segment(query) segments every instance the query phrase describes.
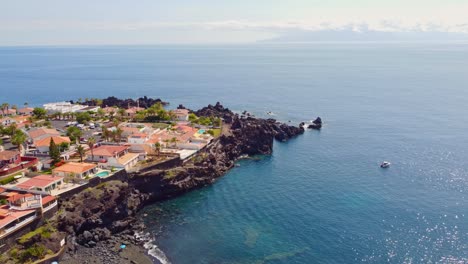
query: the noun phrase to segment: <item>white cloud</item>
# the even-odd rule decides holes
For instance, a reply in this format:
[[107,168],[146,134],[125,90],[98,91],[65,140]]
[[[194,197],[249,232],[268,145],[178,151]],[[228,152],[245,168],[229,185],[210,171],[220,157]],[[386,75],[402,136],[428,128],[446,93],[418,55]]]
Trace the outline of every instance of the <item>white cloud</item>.
[[339,30],[351,30],[357,32],[369,31],[388,32],[449,32],[468,33],[468,23],[456,23],[450,24],[430,21],[409,23],[404,21],[383,19],[378,21],[370,21],[360,20],[343,22],[331,21],[298,21],[294,20],[278,21],[259,21],[237,20],[214,21],[202,22],[156,22],[102,23],[88,23],[68,21],[69,22],[57,21],[34,21],[17,23],[11,22],[0,25],[0,30],[5,31],[40,30],[55,30],[59,29],[76,30],[117,31],[132,31],[147,30],[170,29],[190,29],[215,30],[239,30],[281,32],[293,30],[310,31]]

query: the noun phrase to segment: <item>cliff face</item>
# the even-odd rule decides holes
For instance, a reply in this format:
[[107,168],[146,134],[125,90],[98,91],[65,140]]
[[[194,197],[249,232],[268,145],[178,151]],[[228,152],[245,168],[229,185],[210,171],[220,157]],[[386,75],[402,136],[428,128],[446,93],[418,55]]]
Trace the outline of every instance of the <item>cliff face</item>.
[[134,228],[134,214],[146,204],[176,196],[191,190],[211,184],[234,166],[235,161],[244,155],[260,155],[271,154],[274,140],[285,141],[304,132],[303,126],[296,127],[278,123],[272,119],[257,119],[249,116],[245,117],[233,113],[218,103],[214,106],[210,105],[196,112],[198,116],[213,116],[222,117],[224,122],[222,135],[211,143],[195,157],[182,166],[166,170],[153,170],[128,175],[128,182],[109,182],[100,186],[86,190],[79,194],[63,205],[65,211],[60,217],[58,223],[59,229],[75,236],[77,243],[91,247],[95,246],[98,241],[108,239],[114,233]]

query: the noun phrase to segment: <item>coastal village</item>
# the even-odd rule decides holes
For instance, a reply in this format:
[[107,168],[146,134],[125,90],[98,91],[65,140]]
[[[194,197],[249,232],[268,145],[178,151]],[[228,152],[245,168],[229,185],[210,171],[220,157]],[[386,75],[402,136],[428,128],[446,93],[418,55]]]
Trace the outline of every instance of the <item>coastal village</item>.
[[4,103],[0,107],[0,253],[9,250],[12,241],[26,240],[36,228],[44,224],[57,213],[60,201],[80,192],[88,187],[116,176],[123,172],[137,172],[146,167],[175,159],[185,162],[207,146],[222,133],[222,119],[215,117],[199,117],[181,105],[177,109],[167,110],[162,102],[141,106],[138,100],[123,107],[119,105],[106,105],[104,100],[88,99],[83,102],[57,102],[45,104],[41,107],[31,107],[26,103],[21,107]]

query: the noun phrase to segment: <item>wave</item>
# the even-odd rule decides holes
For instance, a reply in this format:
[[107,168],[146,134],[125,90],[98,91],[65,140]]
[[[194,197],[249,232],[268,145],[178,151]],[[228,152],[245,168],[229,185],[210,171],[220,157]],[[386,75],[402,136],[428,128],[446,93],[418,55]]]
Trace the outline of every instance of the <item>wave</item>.
[[144,234],[140,233],[141,234],[135,234],[143,241],[145,241],[143,245],[144,248],[148,250],[147,254],[155,258],[162,264],[171,264],[170,260],[168,258],[162,250],[154,243],[155,241],[151,236],[149,233]]

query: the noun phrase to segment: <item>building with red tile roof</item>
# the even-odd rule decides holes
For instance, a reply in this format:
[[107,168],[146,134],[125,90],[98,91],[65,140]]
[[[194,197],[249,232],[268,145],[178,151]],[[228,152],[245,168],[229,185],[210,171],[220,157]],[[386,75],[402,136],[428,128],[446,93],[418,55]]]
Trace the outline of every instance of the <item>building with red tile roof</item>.
[[37,128],[39,129],[35,129],[28,132],[29,137],[34,141],[41,140],[41,139],[53,136],[60,136],[60,134],[56,129],[44,128]]
[[34,110],[34,108],[29,107],[26,107],[18,109],[18,114],[23,115],[32,115]]
[[57,208],[57,202],[56,197],[37,192],[25,190],[3,188],[0,191],[0,199],[7,201],[8,204],[0,205],[0,247],[2,251],[8,248],[12,244],[8,244],[6,239],[11,237],[16,238],[23,234],[23,233],[17,231],[22,229],[33,223],[36,220],[41,217],[45,217],[51,214],[44,214],[47,212]]
[[69,137],[57,136],[52,136],[50,137],[46,137],[42,139],[33,142],[38,151],[42,153],[46,153],[49,152],[49,148],[51,140],[57,145],[59,145],[63,143],[70,144],[71,142],[70,138]]
[[28,190],[35,190],[39,191],[50,192],[58,187],[62,184],[63,184],[63,177],[50,175],[38,175],[26,181],[16,185],[16,187],[21,189]]
[[176,120],[181,121],[188,121],[189,114],[189,110],[185,109],[176,109],[171,111],[173,114]]
[[15,165],[19,164],[21,160],[19,151],[13,151],[8,150],[4,151],[0,151],[0,168],[1,168],[8,165]]
[[121,168],[128,169],[135,165],[138,161],[139,154],[135,153],[129,153],[130,146],[114,145],[102,145],[93,150],[94,156],[94,161],[99,162],[99,165],[109,168],[113,167],[117,168]]
[[69,162],[65,164],[52,170],[53,175],[57,176],[66,177],[67,177],[71,176],[78,179],[83,179],[87,177],[96,173],[97,167],[97,165],[92,163],[85,163]]

